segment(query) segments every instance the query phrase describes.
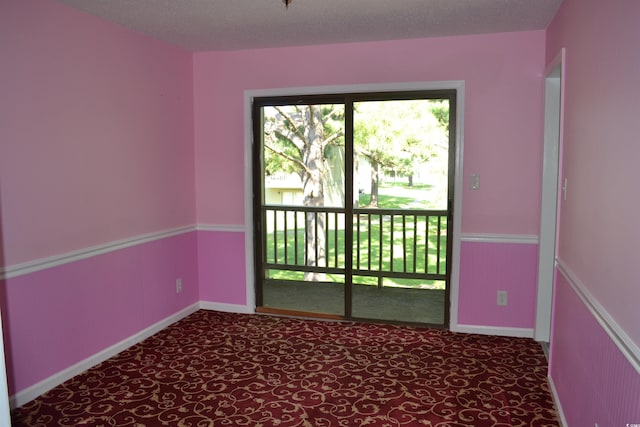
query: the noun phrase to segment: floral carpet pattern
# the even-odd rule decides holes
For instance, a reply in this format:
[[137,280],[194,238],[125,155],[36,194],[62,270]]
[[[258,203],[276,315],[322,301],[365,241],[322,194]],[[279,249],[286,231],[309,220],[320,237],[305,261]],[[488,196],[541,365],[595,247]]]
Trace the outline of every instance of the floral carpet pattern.
[[545,357],[538,343],[529,339],[459,334],[439,329],[347,322],[330,322],[201,310],[13,411],[14,426],[383,426],[559,426],[546,379],[547,371]]

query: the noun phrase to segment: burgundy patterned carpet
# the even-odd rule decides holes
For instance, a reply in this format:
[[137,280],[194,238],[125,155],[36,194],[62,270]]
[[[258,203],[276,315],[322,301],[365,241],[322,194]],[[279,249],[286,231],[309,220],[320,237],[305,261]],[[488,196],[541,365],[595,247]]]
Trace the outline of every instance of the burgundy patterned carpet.
[[56,388],[13,412],[14,426],[387,426],[559,426],[546,380],[546,362],[540,347],[534,340],[457,334],[443,330],[374,324],[329,322],[205,311],[199,311],[150,338]]

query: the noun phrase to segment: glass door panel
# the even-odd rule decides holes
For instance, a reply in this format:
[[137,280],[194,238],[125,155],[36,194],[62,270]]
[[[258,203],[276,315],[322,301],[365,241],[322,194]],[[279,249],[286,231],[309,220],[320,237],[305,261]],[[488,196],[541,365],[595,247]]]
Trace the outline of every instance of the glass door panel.
[[344,121],[345,109],[343,104],[296,104],[264,105],[260,107],[261,171],[261,189],[262,199],[260,213],[262,226],[260,278],[261,294],[258,303],[263,309],[345,316],[345,178]]
[[445,325],[445,294],[447,281],[449,173],[449,99],[409,99],[405,100],[361,101],[353,104],[353,172],[354,194],[358,195],[354,201],[353,254],[352,317],[357,318]]

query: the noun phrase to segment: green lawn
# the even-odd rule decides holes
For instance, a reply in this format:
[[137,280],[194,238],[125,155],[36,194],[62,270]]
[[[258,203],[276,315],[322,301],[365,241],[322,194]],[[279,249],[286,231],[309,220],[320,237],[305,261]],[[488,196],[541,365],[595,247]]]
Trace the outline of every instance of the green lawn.
[[[373,213],[370,219],[363,215],[358,224],[358,217],[354,218],[353,269],[372,271],[416,272],[421,273],[444,274],[446,267],[446,216],[439,219],[436,215],[431,217],[411,215],[409,207],[416,209],[427,209],[424,202],[414,197],[406,196],[413,190],[417,192],[424,190],[425,186],[409,190],[405,185],[399,192],[397,186],[380,192],[378,207],[388,209],[407,209],[405,215],[409,215],[403,224],[401,215],[393,218]],[[304,265],[305,238],[304,233],[304,214],[298,213],[298,230],[293,230],[293,212],[288,212],[286,236],[284,229],[284,218],[279,219],[278,233],[269,233],[266,244],[266,262],[293,265]],[[326,234],[326,267],[344,268],[345,262],[345,229],[339,223],[344,221],[332,221],[330,216]],[[443,281],[434,281],[384,278],[383,286],[406,286],[413,287],[444,288]],[[289,280],[303,280],[303,272],[298,272],[283,270],[271,270],[269,274],[270,278]],[[377,284],[377,277],[359,276],[353,282],[365,284]],[[327,281],[343,282],[344,278],[340,276],[327,275]],[[369,195],[361,195],[360,201],[361,205],[368,203]],[[297,233],[297,246],[295,237]]]
[[[389,184],[380,187],[378,198],[378,207],[386,209],[434,209],[427,197],[428,193],[432,186],[427,184],[416,185],[410,188],[405,184]],[[366,193],[359,194],[358,206],[363,207],[368,206],[371,200],[371,195]]]

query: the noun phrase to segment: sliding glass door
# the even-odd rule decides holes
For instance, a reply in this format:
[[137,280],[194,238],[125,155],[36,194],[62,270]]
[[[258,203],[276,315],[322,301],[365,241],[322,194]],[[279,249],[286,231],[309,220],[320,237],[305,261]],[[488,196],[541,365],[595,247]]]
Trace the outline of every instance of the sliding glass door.
[[455,108],[455,92],[442,92],[358,94],[255,99],[254,104],[254,215],[255,221],[256,299],[259,311],[351,319],[363,319],[443,325],[447,323],[448,289],[452,203],[454,139],[451,132]]

